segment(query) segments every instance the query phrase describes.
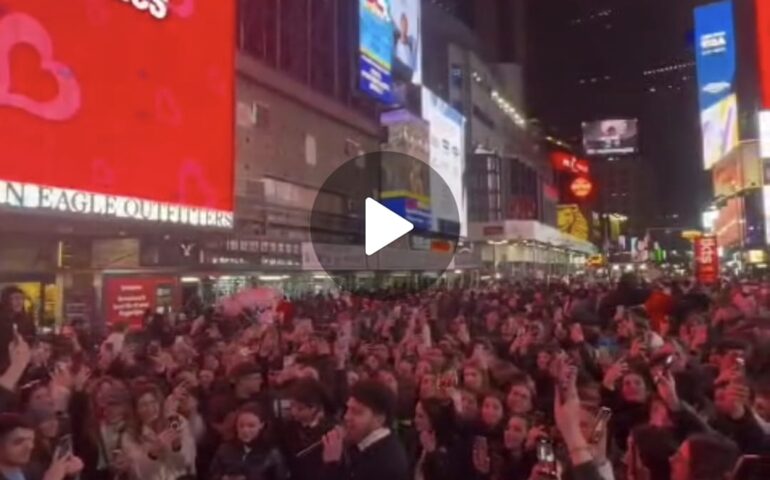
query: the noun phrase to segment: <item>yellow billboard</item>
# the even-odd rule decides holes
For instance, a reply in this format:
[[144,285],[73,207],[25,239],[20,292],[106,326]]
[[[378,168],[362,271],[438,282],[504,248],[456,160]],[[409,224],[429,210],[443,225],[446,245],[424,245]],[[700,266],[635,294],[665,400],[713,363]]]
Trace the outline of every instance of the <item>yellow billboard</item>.
[[581,211],[578,205],[574,204],[558,205],[557,214],[557,223],[560,231],[584,241],[588,241],[590,229],[588,221]]

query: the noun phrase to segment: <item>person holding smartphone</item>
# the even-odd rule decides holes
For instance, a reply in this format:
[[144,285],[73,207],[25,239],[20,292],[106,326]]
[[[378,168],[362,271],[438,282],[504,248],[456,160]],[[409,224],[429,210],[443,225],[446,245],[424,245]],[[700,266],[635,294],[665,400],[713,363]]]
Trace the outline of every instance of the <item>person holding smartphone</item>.
[[72,437],[68,434],[64,434],[61,423],[55,412],[52,409],[30,410],[24,417],[35,431],[35,444],[32,456],[31,464],[36,465],[40,468],[51,464],[55,458],[61,457],[72,453]]
[[178,412],[164,409],[164,398],[160,390],[153,385],[147,384],[137,388],[133,395],[134,403],[134,421],[130,423],[122,439],[122,453],[129,461],[129,468],[124,472],[129,479],[154,480],[172,480],[195,471],[196,444],[188,423]]

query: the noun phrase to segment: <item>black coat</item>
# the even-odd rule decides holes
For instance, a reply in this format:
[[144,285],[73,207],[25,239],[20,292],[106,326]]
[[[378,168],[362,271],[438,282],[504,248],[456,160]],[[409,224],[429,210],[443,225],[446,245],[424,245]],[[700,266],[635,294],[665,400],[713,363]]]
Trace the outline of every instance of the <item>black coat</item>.
[[295,455],[317,442],[336,425],[330,418],[325,417],[314,427],[304,427],[298,423],[293,421],[286,422],[281,426],[280,433],[282,440],[282,448],[291,476],[292,480],[315,480],[322,466],[322,447],[316,447],[299,458]]
[[397,436],[392,433],[360,452],[355,446],[351,449],[347,458],[341,463],[325,464],[323,471],[318,477],[322,480],[410,480],[409,464],[404,449]]
[[282,457],[278,449],[272,448],[267,442],[259,440],[247,446],[237,441],[226,443],[220,446],[211,463],[209,480],[218,480],[226,476],[243,476],[248,480],[284,480],[288,475]]

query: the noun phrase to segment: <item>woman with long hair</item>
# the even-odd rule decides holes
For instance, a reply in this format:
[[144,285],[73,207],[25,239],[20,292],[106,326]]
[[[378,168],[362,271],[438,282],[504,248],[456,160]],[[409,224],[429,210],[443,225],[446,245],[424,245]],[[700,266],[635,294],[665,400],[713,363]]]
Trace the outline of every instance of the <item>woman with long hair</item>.
[[125,468],[126,461],[122,453],[122,438],[131,416],[130,394],[126,385],[122,382],[111,377],[104,377],[86,389],[87,374],[83,374],[81,380],[76,380],[69,408],[73,439],[73,447],[76,455],[83,460],[85,467],[82,478],[104,479],[113,478],[113,473],[121,471]]
[[268,416],[261,405],[256,403],[249,403],[240,408],[235,417],[235,424],[236,434],[234,439],[220,446],[212,462],[209,476],[210,480],[221,480],[230,477],[240,477],[245,480],[283,480],[287,475],[285,464],[275,442],[271,440],[269,432]]
[[456,435],[457,429],[457,422],[453,403],[450,399],[428,398],[418,402],[415,411],[414,425],[419,437],[420,447],[415,469],[415,480],[450,480],[458,478],[459,471],[457,467],[457,449],[459,445]]
[[135,418],[125,431],[122,444],[122,451],[130,465],[125,472],[128,478],[146,480],[175,480],[182,476],[194,474],[195,467],[196,447],[194,437],[185,418],[176,411],[172,411],[164,406],[164,397],[159,388],[154,385],[147,384],[138,387],[133,397]]

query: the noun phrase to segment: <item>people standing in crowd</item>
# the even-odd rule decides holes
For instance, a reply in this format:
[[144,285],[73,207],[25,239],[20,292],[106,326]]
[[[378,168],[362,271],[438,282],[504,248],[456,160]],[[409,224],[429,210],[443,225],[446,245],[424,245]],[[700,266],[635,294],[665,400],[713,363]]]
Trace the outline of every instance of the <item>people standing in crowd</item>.
[[245,309],[238,315],[210,306],[171,317],[150,315],[147,330],[110,328],[111,337],[100,337],[96,329],[74,338],[70,330],[44,337],[28,327],[15,289],[3,296],[0,326],[8,335],[0,382],[0,473],[8,480],[59,480],[79,473],[84,480],[220,479],[225,480],[386,480],[516,480],[548,478],[654,480],[724,479],[740,456],[770,454],[769,325],[761,313],[770,311],[769,298],[730,283],[710,287],[666,281],[648,285],[627,274],[617,285],[536,281],[501,281],[472,288],[444,287],[416,292],[395,290],[300,297],[260,311]]

